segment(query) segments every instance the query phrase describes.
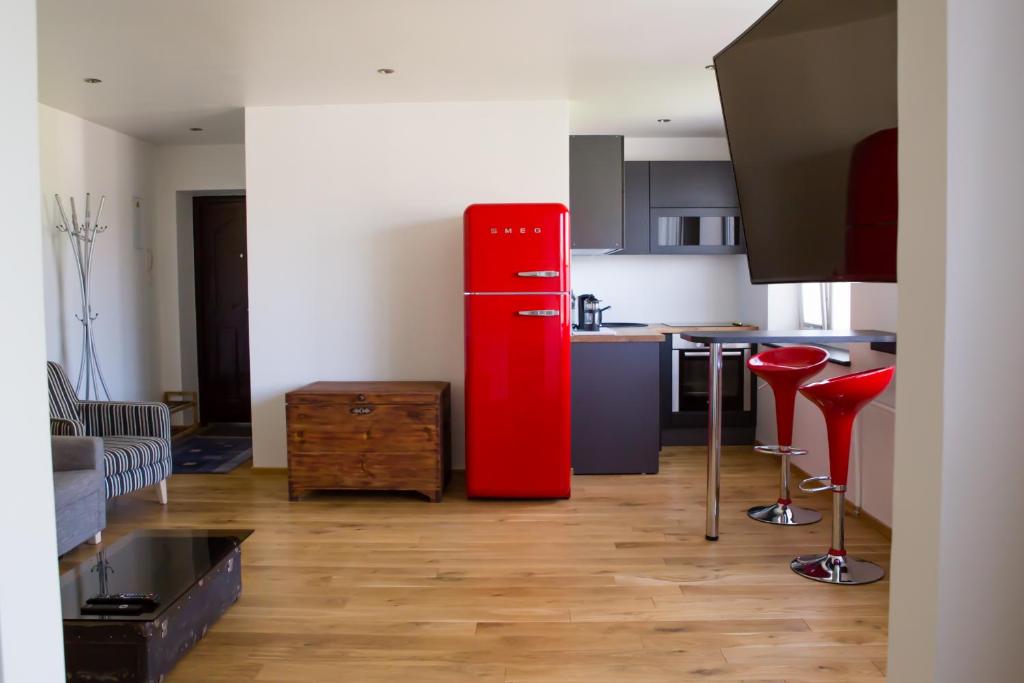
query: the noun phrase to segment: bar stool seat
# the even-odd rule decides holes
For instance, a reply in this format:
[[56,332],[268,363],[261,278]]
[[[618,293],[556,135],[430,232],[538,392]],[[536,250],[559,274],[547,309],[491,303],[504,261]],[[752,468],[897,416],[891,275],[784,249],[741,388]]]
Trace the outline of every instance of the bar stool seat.
[[828,352],[821,348],[809,346],[791,346],[765,350],[749,359],[748,366],[753,373],[764,380],[772,389],[775,399],[778,445],[758,446],[754,450],[780,457],[780,490],[778,500],[773,504],[751,507],[747,513],[750,518],[761,522],[786,526],[811,524],[820,521],[823,516],[818,511],[793,505],[790,495],[790,457],[804,455],[808,451],[792,448],[793,417],[797,390],[799,386],[820,372],[828,362]]
[[[824,415],[828,432],[830,474],[806,479],[800,485],[801,490],[808,492],[832,491],[833,497],[833,520],[831,545],[826,554],[797,556],[790,564],[794,572],[812,580],[836,584],[864,584],[880,580],[885,574],[883,568],[872,562],[849,557],[846,550],[844,530],[845,506],[852,427],[859,411],[882,392],[890,383],[894,373],[894,367],[886,367],[833,378],[799,387],[800,393],[817,405]],[[821,486],[811,487],[810,482],[828,482]]]

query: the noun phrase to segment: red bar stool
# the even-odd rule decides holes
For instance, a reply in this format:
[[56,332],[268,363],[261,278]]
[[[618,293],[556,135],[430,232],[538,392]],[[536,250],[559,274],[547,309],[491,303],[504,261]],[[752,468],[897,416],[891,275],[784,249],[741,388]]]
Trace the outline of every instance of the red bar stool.
[[818,347],[804,346],[793,346],[766,350],[749,359],[748,366],[752,372],[766,381],[771,387],[775,396],[778,445],[754,447],[756,451],[780,456],[781,464],[780,488],[779,497],[775,503],[750,508],[747,513],[750,518],[766,523],[782,525],[801,525],[817,523],[823,516],[817,511],[792,505],[790,494],[790,457],[804,454],[808,451],[792,448],[793,419],[797,388],[823,369],[828,359],[828,352]]
[[[806,492],[832,491],[833,495],[833,518],[831,546],[826,554],[800,556],[791,561],[790,566],[797,574],[816,581],[838,584],[864,584],[880,580],[884,575],[884,570],[872,562],[848,557],[845,547],[844,531],[845,495],[847,484],[850,445],[853,425],[858,412],[888,386],[894,374],[894,367],[886,367],[833,378],[800,387],[800,392],[820,408],[825,417],[829,444],[830,475],[807,478],[800,485],[800,489]],[[817,481],[829,483],[812,489],[806,484]]]

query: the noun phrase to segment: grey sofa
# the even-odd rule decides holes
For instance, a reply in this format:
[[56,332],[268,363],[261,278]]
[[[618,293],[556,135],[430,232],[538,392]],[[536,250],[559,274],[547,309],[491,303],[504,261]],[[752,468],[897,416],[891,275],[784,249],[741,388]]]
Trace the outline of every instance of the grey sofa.
[[51,435],[97,436],[102,438],[105,494],[107,499],[157,484],[160,503],[167,504],[166,481],[172,471],[172,454],[170,438],[170,416],[168,406],[158,402],[81,401],[61,365],[53,362],[47,362]]
[[103,458],[103,448],[101,439],[93,437],[53,436],[51,439],[58,554],[64,554],[87,540],[99,541],[106,522]]

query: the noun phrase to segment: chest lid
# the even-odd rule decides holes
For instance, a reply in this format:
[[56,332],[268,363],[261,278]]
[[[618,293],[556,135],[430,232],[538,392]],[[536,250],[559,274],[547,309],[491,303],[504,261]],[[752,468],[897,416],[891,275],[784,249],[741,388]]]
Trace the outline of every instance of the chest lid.
[[316,404],[348,404],[371,403],[407,404],[437,403],[450,386],[448,382],[432,381],[368,381],[354,382],[332,381],[321,381],[309,384],[286,394],[286,404],[291,405]]

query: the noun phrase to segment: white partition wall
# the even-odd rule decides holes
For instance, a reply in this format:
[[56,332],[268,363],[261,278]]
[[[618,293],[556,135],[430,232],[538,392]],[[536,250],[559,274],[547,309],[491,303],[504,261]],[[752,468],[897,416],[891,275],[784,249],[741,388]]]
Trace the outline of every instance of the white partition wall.
[[58,587],[52,473],[48,431],[48,413],[44,365],[46,345],[43,312],[42,242],[40,238],[40,181],[37,90],[36,9],[34,0],[8,0],[4,4],[0,26],[0,63],[4,64],[3,124],[0,128],[0,204],[3,208],[4,249],[0,250],[0,293],[5,321],[0,339],[0,376],[4,377],[0,400],[4,442],[0,454],[0,524],[3,540],[3,557],[0,561],[0,683],[56,683],[65,679]]
[[1017,301],[1024,288],[1024,238],[1019,201],[1024,178],[1024,85],[1020,75],[1024,46],[1019,34],[1024,22],[1024,4],[1017,0],[900,0],[900,172],[899,317],[900,381],[897,393],[894,523],[888,680],[905,682],[998,683],[1020,680],[1021,637],[1024,632],[1024,586],[1019,575],[1024,558],[1021,530],[1024,517],[1024,458],[1021,453],[1021,415],[1024,404],[1024,364],[1020,350],[1024,327]]
[[246,109],[246,175],[254,461],[256,467],[282,467],[286,464],[284,393],[314,380],[441,380],[453,382],[454,463],[461,468],[463,355],[462,214],[468,204],[479,202],[568,202],[568,101],[465,102],[250,108]]

